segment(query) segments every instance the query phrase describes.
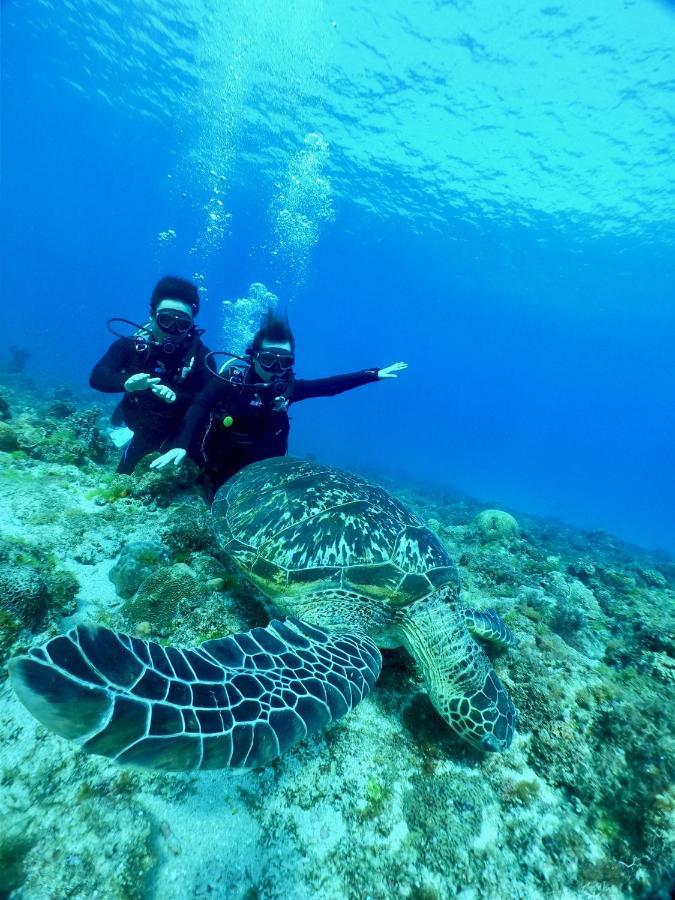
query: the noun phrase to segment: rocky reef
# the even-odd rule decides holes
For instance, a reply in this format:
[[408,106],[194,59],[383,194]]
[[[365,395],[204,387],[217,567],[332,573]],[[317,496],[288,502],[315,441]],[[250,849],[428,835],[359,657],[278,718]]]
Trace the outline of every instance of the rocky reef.
[[210,529],[208,508],[191,469],[152,471],[145,464],[134,477],[114,475],[116,452],[107,441],[105,418],[65,388],[41,397],[22,374],[7,373],[0,389],[0,489],[2,497],[0,564],[0,896],[11,898],[270,898],[410,898],[414,900],[553,897],[667,898],[675,874],[675,560],[630,546],[603,532],[585,532],[450,492],[370,473],[405,502],[437,533],[459,565],[465,605],[498,610],[520,643],[494,662],[518,709],[518,732],[506,754],[484,756],[456,739],[430,705],[413,664],[402,650],[384,650],[384,670],[376,690],[347,718],[260,771],[167,775],[119,768],[105,759],[87,756],[36,723],[14,697],[5,679],[7,658],[81,621],[96,621],[124,631],[186,646],[268,621],[261,599],[220,554]]

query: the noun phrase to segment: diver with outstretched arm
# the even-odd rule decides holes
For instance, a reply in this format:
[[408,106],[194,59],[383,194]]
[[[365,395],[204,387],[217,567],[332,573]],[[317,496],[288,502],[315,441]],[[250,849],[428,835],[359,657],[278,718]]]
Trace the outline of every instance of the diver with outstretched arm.
[[174,442],[174,447],[152,462],[150,466],[160,468],[172,462],[177,465],[188,455],[204,470],[215,492],[226,480],[246,465],[269,457],[285,455],[288,447],[289,423],[288,406],[305,399],[332,396],[372,382],[394,378],[408,366],[400,362],[381,369],[367,369],[353,373],[312,380],[296,379],[293,370],[295,358],[295,341],[287,321],[277,316],[270,310],[247,351],[246,358],[235,357],[219,371],[193,403]]
[[150,299],[150,319],[145,325],[137,326],[130,337],[119,335],[93,369],[89,382],[92,388],[106,393],[125,392],[111,420],[116,425],[125,425],[134,433],[124,451],[117,468],[118,473],[130,474],[143,456],[169,445],[180,427],[186,412],[195,398],[209,383],[210,375],[205,363],[209,350],[201,340],[202,331],[196,327],[194,320],[200,306],[198,290],[194,284],[182,278],[167,275],[156,284]]

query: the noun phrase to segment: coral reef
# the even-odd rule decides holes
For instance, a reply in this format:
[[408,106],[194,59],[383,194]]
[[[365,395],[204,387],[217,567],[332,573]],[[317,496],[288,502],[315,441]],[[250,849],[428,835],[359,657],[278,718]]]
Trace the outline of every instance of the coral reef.
[[[263,771],[168,775],[120,768],[104,759],[84,755],[31,720],[4,681],[0,686],[0,897],[136,898],[228,897],[233,899],[400,898],[504,897],[667,898],[675,876],[675,561],[663,555],[648,553],[601,532],[588,532],[518,513],[518,523],[481,532],[475,523],[486,510],[473,498],[374,474],[431,526],[459,564],[463,603],[500,612],[518,638],[518,646],[494,661],[518,709],[518,731],[508,754],[484,756],[453,737],[422,691],[419,674],[402,649],[384,650],[384,669],[376,690],[348,718],[305,742]],[[114,475],[115,451],[100,450],[100,418],[66,390],[43,399],[19,381],[7,382],[2,392],[13,417],[0,419],[14,437],[11,451],[1,449],[8,431],[0,427],[0,488],[3,502],[0,553],[0,660],[86,619],[185,646],[265,623],[267,615],[255,590],[241,579],[214,545],[208,510],[191,470],[149,470],[147,459],[133,477]]]

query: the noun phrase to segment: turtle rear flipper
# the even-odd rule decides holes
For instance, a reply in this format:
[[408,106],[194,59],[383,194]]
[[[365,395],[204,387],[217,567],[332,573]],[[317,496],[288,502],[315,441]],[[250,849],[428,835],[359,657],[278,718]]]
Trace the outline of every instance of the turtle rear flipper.
[[381,669],[381,656],[375,644],[363,634],[330,634],[298,620],[288,619],[284,622],[274,620],[266,627],[204,643],[199,648],[183,650],[123,635],[98,627],[80,626],[10,662],[10,679],[20,700],[39,721],[63,737],[78,741],[84,750],[116,759],[120,763],[174,771],[202,768],[253,768],[269,762],[309,734],[344,716],[370,691]]

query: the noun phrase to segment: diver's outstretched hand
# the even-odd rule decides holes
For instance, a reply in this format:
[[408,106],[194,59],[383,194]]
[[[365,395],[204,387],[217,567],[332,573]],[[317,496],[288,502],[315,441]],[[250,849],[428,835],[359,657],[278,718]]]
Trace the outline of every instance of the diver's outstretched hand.
[[408,364],[404,362],[397,362],[384,368],[378,370],[378,378],[383,379],[398,378],[398,373],[408,368]]
[[162,468],[172,462],[177,466],[182,462],[186,455],[187,451],[181,448],[174,448],[161,455],[150,463],[150,468]]
[[154,394],[167,403],[173,403],[176,399],[176,393],[170,388],[160,383],[151,385],[151,389]]

